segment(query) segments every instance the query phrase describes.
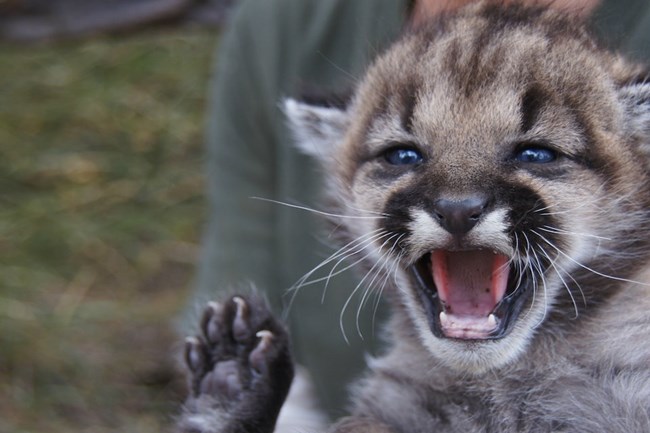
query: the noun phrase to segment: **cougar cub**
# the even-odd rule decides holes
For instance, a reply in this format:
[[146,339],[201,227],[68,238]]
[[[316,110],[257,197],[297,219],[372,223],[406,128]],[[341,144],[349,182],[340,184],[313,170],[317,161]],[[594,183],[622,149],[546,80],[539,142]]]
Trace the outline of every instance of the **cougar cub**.
[[[365,248],[365,268],[379,277],[372,279],[394,312],[386,329],[391,345],[384,355],[370,361],[367,375],[354,387],[350,416],[339,421],[331,431],[424,433],[439,432],[650,432],[650,87],[647,70],[601,47],[578,21],[547,9],[478,3],[409,32],[371,65],[347,108],[318,107],[288,99],[286,109],[301,148],[323,164],[333,214],[368,217],[337,219],[347,237],[347,248]],[[202,336],[188,341],[187,358],[194,385],[182,423],[189,432],[271,432],[293,375],[286,333],[258,298],[237,298],[208,307],[202,323]]]

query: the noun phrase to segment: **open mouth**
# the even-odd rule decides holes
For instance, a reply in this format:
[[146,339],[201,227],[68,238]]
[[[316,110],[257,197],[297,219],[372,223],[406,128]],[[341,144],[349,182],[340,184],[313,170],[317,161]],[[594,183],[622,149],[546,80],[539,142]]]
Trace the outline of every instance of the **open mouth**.
[[501,338],[508,334],[523,308],[527,292],[525,281],[510,264],[506,256],[487,250],[452,251],[436,250],[425,255],[411,267],[413,277],[416,282],[417,290],[426,312],[431,330],[437,337],[467,340],[484,340]]

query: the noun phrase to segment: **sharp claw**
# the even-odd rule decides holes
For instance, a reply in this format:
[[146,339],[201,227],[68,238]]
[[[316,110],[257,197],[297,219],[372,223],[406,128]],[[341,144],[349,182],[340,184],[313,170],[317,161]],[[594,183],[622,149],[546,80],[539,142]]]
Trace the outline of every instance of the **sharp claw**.
[[239,297],[233,297],[232,301],[236,304],[236,308],[237,308],[233,324],[233,333],[234,337],[238,340],[242,340],[246,338],[250,335],[250,331],[249,326],[247,322],[248,314],[248,306],[245,300]]
[[268,371],[268,367],[266,364],[266,358],[274,337],[273,333],[267,330],[262,330],[256,333],[256,335],[260,340],[249,356],[249,361],[251,365],[258,373],[263,374]]
[[221,331],[220,327],[219,320],[222,314],[223,309],[222,305],[215,302],[210,302],[207,307],[211,310],[212,314],[206,325],[205,330],[206,337],[213,343],[219,341]]
[[256,337],[262,339],[262,342],[266,342],[271,340],[274,336],[272,332],[267,330],[260,330],[260,331],[256,333]]
[[219,324],[220,319],[223,313],[223,306],[216,302],[209,302],[203,316],[201,327],[205,336],[209,342],[214,343],[218,342],[221,337],[221,330]]
[[186,363],[192,372],[196,372],[202,368],[204,364],[204,354],[202,350],[200,341],[195,337],[186,337],[185,342],[186,342],[185,359]]
[[214,301],[210,301],[207,305],[209,309],[211,309],[212,310],[214,314],[216,314],[222,310],[222,305],[219,303]]
[[247,310],[247,305],[244,299],[240,297],[236,296],[232,298],[233,302],[236,304],[237,308],[237,315],[243,315]]

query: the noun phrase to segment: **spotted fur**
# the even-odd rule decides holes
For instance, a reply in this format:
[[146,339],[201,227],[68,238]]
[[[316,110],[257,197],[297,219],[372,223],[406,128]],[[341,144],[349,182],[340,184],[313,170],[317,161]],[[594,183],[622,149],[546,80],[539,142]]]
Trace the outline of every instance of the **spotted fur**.
[[[336,271],[342,257],[348,257],[366,272],[361,284],[350,292],[359,292],[363,305],[373,293],[389,301],[393,314],[385,330],[389,346],[384,355],[368,360],[368,374],[353,388],[351,414],[330,428],[335,433],[526,432],[649,432],[650,428],[650,92],[647,69],[601,47],[578,20],[547,9],[483,1],[410,31],[369,68],[347,108],[314,105],[289,99],[284,105],[300,148],[320,161],[327,175],[328,213],[345,239],[340,250],[322,264]],[[232,417],[227,431],[251,433]],[[269,371],[269,377],[279,377],[283,371]],[[276,413],[263,413],[271,421]]]
[[[547,9],[482,2],[409,32],[371,66],[347,109],[315,107],[290,100],[286,107],[302,149],[321,161],[329,175],[327,189],[339,215],[382,217],[339,220],[351,242],[383,232],[363,250],[371,261],[365,268],[390,277],[378,279],[395,312],[387,329],[392,345],[385,355],[371,361],[369,374],[355,387],[352,417],[341,421],[334,431],[449,432],[615,432],[650,431],[650,173],[648,169],[650,134],[650,90],[645,69],[601,47],[578,20]],[[502,338],[470,340],[441,337],[431,330],[433,317],[409,271],[426,253],[437,250],[493,250],[508,257],[520,290],[530,292],[520,303],[517,321]],[[458,202],[480,196],[485,206],[475,226],[460,237],[442,226],[436,207],[441,200]],[[415,149],[423,157],[420,163],[397,165],[387,162],[386,153],[397,148]],[[522,149],[550,149],[556,157],[551,163],[530,163],[518,159]]]

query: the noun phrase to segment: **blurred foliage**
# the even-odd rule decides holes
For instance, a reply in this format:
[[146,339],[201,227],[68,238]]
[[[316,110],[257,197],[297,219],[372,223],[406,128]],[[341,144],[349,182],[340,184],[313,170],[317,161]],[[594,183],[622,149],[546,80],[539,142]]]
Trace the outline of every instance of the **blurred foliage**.
[[203,110],[216,33],[204,30],[174,29],[125,37],[100,39],[41,46],[0,45],[0,317],[0,432],[167,432],[183,391],[182,378],[173,370],[178,343],[172,326],[190,287],[204,213],[202,163]]

